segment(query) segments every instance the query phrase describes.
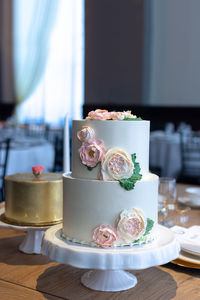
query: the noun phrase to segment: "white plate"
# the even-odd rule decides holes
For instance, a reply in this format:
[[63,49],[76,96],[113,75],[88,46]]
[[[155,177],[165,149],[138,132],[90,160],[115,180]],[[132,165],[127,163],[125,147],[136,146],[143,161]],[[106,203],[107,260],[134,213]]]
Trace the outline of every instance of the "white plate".
[[185,253],[191,254],[194,256],[199,258],[200,260],[200,243],[199,245],[200,239],[199,241],[200,235],[200,226],[195,225],[188,228],[186,228],[179,226],[175,226],[171,228],[172,232],[174,233],[178,240],[180,244],[181,248],[184,252]]
[[187,197],[178,197],[178,202],[185,205],[196,208],[199,208],[200,206],[200,199],[196,200],[198,199],[194,199]]
[[181,251],[178,259],[172,261],[172,263],[185,267],[193,268],[198,269],[200,269],[200,259],[199,257],[185,252],[186,251]]
[[193,255],[199,257],[200,260],[200,252],[197,252],[187,248],[184,248],[182,245],[181,248],[183,251]]
[[196,197],[200,199],[200,188],[198,187],[189,187],[191,188],[186,188],[186,190],[185,191],[190,195],[193,197]]

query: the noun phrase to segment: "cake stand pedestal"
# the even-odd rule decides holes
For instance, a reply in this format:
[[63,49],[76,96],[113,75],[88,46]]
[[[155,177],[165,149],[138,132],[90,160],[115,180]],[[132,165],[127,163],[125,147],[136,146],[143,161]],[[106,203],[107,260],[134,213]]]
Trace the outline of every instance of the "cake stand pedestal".
[[74,267],[88,269],[92,269],[84,274],[81,279],[82,284],[91,289],[102,291],[122,291],[134,287],[137,283],[137,279],[134,275],[122,270],[134,270],[145,269],[150,267],[164,264],[179,257],[180,246],[171,230],[165,227],[158,225],[158,236],[156,240],[150,244],[138,245],[133,247],[101,248],[92,247],[67,241],[61,237],[62,227],[61,223],[50,228],[45,232],[42,244],[41,253],[50,257],[51,259]]
[[19,226],[8,223],[4,221],[4,213],[5,209],[3,208],[4,209],[0,209],[0,228],[9,228],[15,230],[21,231],[25,231],[27,232],[25,237],[21,244],[19,246],[19,250],[27,254],[41,254],[41,246],[44,233],[50,226]]

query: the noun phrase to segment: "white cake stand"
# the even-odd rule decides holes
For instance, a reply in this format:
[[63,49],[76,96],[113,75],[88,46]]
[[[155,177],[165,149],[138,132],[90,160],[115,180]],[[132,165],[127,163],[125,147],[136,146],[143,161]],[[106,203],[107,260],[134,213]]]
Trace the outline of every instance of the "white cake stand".
[[179,257],[180,246],[174,235],[169,229],[159,225],[158,228],[158,236],[157,240],[150,244],[131,247],[127,247],[109,248],[105,249],[92,247],[70,242],[63,239],[61,235],[62,224],[53,226],[45,232],[42,244],[41,253],[48,256],[53,260],[75,267],[93,269],[84,274],[81,279],[82,284],[91,289],[102,291],[119,291],[128,289],[134,287],[137,283],[137,278],[128,272],[122,270],[132,270],[145,269],[150,267],[164,264]]
[[19,226],[7,223],[4,220],[4,215],[5,209],[3,208],[1,209],[0,210],[0,228],[9,228],[15,230],[22,231],[26,231],[27,233],[24,239],[20,245],[19,246],[19,250],[27,254],[41,254],[41,245],[44,234],[44,232],[51,226]]

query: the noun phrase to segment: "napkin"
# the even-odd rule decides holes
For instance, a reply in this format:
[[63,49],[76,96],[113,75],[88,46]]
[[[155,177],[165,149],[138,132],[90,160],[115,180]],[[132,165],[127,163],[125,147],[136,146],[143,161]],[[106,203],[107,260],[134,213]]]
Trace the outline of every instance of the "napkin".
[[185,228],[180,226],[174,226],[170,228],[173,232],[178,240],[180,244],[182,249],[186,251],[190,251],[194,252],[198,255],[200,255],[200,226],[193,226],[189,228]]

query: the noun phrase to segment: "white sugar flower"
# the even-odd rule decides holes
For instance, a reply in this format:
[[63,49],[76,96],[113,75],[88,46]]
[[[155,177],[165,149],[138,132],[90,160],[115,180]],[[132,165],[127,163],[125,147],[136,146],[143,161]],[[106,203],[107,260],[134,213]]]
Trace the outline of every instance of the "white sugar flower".
[[122,112],[111,112],[111,116],[112,120],[123,120],[124,118],[124,113]]
[[131,111],[124,111],[123,114],[124,114],[124,118],[131,118],[132,119],[137,118],[137,116],[132,114]]
[[112,120],[123,120],[127,118],[132,119],[138,118],[137,117],[137,116],[132,114],[131,111],[125,111],[121,112],[111,112],[111,116]]
[[129,210],[125,210],[120,214],[119,219],[117,225],[117,232],[120,236],[120,240],[128,244],[133,242],[141,237],[142,237],[145,232],[147,224],[147,221],[145,217],[141,211],[135,208]]
[[111,180],[111,181],[129,178],[133,175],[134,165],[132,161],[131,155],[119,148],[111,148],[111,149],[107,151],[102,160],[101,165],[101,176],[103,180]]

